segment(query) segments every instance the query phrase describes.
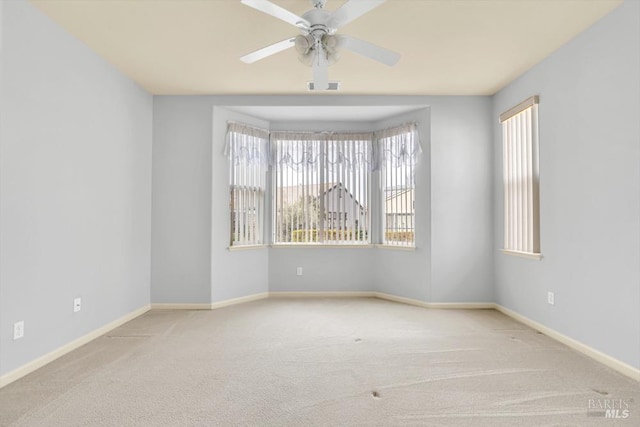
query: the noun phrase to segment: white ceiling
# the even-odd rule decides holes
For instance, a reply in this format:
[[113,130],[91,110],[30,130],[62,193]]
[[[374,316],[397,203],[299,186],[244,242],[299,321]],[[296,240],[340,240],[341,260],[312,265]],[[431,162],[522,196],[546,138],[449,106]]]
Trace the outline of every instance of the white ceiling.
[[[418,95],[488,95],[496,92],[620,4],[623,0],[389,0],[381,6],[341,29],[339,33],[352,35],[401,53],[402,57],[396,67],[389,67],[345,51],[340,61],[330,68],[330,79],[341,81],[341,94]],[[298,34],[295,27],[252,9],[235,0],[31,0],[38,8],[151,93],[156,94],[214,94],[225,95],[248,94],[307,94],[306,82],[311,79],[311,70],[299,62],[294,50],[285,51],[251,65],[242,63],[238,58],[249,52]],[[311,8],[310,0],[271,0],[299,15]],[[345,0],[328,0],[327,9],[334,10]]]

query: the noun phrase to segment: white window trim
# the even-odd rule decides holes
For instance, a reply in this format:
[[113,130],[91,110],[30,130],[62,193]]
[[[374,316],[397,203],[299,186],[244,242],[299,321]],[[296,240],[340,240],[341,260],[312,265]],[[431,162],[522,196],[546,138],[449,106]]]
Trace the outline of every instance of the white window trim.
[[376,244],[375,247],[379,249],[391,250],[410,251],[416,251],[417,247],[414,241],[414,244],[410,246],[407,245],[403,246],[399,245],[381,244]]
[[516,256],[518,257],[536,260],[542,260],[544,256],[540,253],[521,252],[519,251],[509,250],[505,249],[501,249],[501,252],[506,255]]
[[[377,157],[376,161],[379,174],[378,192],[379,196],[379,234],[380,247],[415,249],[416,245],[416,222],[415,199],[417,195],[415,184],[415,178],[417,161],[422,151],[416,123],[411,122],[389,128],[375,133],[375,144],[377,148]],[[407,187],[412,193],[412,227],[413,239],[408,245],[401,242],[386,242],[386,233],[390,231],[387,227],[387,217],[386,206],[387,202],[384,183],[383,164],[388,160],[387,156],[395,157],[397,161],[402,161],[405,167],[408,166],[413,176],[414,184],[411,188]],[[383,140],[390,138],[395,138],[408,133],[413,133],[412,139],[413,145],[411,152],[402,153],[393,153],[382,148]],[[405,233],[409,230],[405,227]]]
[[229,246],[228,245],[227,250],[231,252],[240,251],[254,250],[265,249],[269,247],[270,246],[265,244],[261,244],[259,245],[243,245]]
[[[267,176],[269,161],[269,131],[240,123],[228,122],[225,148],[224,152],[229,161],[229,191],[228,195],[229,213],[229,248],[248,248],[265,245],[265,221],[266,197],[268,190]],[[234,213],[241,213],[240,207],[246,209],[247,221],[249,217],[249,213],[252,209],[255,223],[253,228],[249,225],[245,225],[243,215],[234,217]],[[241,171],[241,175],[236,175],[236,168]],[[241,194],[243,197],[233,197]],[[248,192],[248,197],[244,194]],[[236,242],[235,238],[240,238]]]
[[[383,223],[385,219],[383,206],[375,206],[379,197],[371,197],[375,191],[383,192],[382,187],[376,178],[372,171],[377,169],[379,159],[377,151],[380,140],[399,129],[413,127],[417,143],[416,151],[410,154],[415,159],[421,152],[419,137],[417,133],[416,123],[405,123],[405,124],[385,129],[381,131],[369,132],[372,136],[371,142],[372,150],[371,169],[368,173],[367,197],[371,208],[367,218],[368,226],[368,239],[360,243],[356,241],[346,241],[339,243],[341,241],[315,242],[275,242],[276,224],[276,211],[275,194],[277,185],[273,152],[269,155],[267,171],[267,184],[264,190],[264,197],[271,198],[270,206],[271,224],[263,223],[261,236],[266,239],[255,244],[251,243],[241,245],[230,242],[226,249],[230,252],[270,248],[353,248],[364,249],[375,248],[406,251],[416,251],[415,230],[415,210],[413,227],[414,238],[410,245],[387,243],[383,242],[384,236]],[[228,122],[230,124],[245,126],[257,132],[266,132],[269,136],[271,132],[267,129],[261,129],[240,123]],[[352,132],[334,132],[338,135],[346,135]],[[317,132],[295,132],[291,133],[319,133]],[[225,154],[228,154],[228,145],[225,149]],[[376,232],[378,228],[382,228],[381,233]],[[331,132],[319,132],[326,134],[331,134]],[[323,228],[324,220],[319,227]],[[415,193],[416,188],[414,183],[413,189]],[[262,222],[266,219],[263,214]]]
[[[539,150],[538,131],[538,96],[533,96],[506,111],[500,115],[500,121],[502,125],[503,155],[503,233],[504,237],[502,253],[533,259],[541,259],[540,244]],[[522,120],[526,120],[525,124],[530,126],[524,126]],[[514,123],[507,121],[518,120]]]
[[294,249],[303,248],[308,249],[329,248],[336,249],[334,248],[351,249],[369,249],[374,248],[374,245],[369,243],[363,244],[359,244],[347,243],[343,244],[327,243],[277,243],[271,245],[272,248],[281,249]]
[[[278,204],[277,199],[278,179],[277,166],[275,160],[271,166],[272,175],[271,184],[271,202],[272,228],[270,233],[271,237],[272,247],[341,247],[372,247],[372,211],[369,210],[366,220],[367,239],[359,243],[354,240],[347,240],[342,243],[338,240],[331,240],[319,242],[278,242]],[[362,194],[371,204],[372,182],[374,132],[312,132],[278,131],[271,134],[271,147],[274,153],[274,158],[277,158],[277,146],[274,142],[274,138],[287,136],[284,141],[296,140],[288,138],[307,138],[309,134],[314,136],[313,140],[317,140],[322,142],[319,146],[319,158],[324,159],[327,154],[326,142],[339,141],[350,135],[357,135],[357,141],[365,135],[368,139],[371,159],[365,160],[371,163],[367,172],[367,181],[366,194]],[[319,203],[319,209],[321,217],[318,223],[317,236],[323,236],[325,232],[325,198],[320,196]],[[323,162],[319,167],[319,191],[321,195],[326,189],[327,164]],[[356,229],[346,229],[347,232],[355,232]],[[331,135],[335,135],[338,139],[333,139]]]

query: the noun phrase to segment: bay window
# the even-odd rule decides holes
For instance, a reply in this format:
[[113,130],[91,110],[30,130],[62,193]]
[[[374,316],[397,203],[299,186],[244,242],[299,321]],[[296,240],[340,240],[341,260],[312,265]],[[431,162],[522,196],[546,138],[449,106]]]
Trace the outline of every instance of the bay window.
[[[272,132],[238,123],[228,123],[226,151],[229,164],[230,247],[264,245],[268,234],[275,245],[370,245],[373,238],[386,245],[415,247],[415,165],[420,149],[416,125],[412,123],[378,132],[347,133],[343,132]],[[271,231],[265,229],[267,193],[271,193]],[[372,209],[376,209],[376,230],[382,231],[372,236]],[[380,177],[380,185],[372,185],[372,176]]]

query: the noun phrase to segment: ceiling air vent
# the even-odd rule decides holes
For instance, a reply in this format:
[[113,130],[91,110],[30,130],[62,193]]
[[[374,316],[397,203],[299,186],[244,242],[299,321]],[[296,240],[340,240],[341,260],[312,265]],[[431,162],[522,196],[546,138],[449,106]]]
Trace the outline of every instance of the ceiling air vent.
[[[325,90],[332,91],[336,91],[340,89],[340,82],[338,81],[331,81],[333,82],[329,82],[328,88]],[[314,84],[314,82],[307,82],[307,87],[309,91],[314,91],[316,90]]]

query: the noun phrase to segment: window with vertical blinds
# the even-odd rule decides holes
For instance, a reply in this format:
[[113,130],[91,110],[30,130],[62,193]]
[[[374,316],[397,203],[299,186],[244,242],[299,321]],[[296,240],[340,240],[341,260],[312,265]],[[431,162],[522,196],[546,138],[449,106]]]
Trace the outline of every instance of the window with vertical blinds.
[[501,115],[500,120],[502,124],[503,142],[504,219],[504,251],[526,254],[540,255],[539,218],[539,171],[538,148],[538,96],[526,100]]
[[410,123],[399,127],[389,129],[376,133],[379,155],[381,214],[382,236],[382,243],[386,245],[415,247],[415,166],[421,150],[415,123]]
[[268,131],[237,123],[229,123],[227,133],[227,143],[225,151],[229,158],[230,184],[230,246],[247,246],[264,244],[264,228],[266,177],[269,160],[269,135]]
[[370,178],[372,166],[372,133],[316,133],[272,132],[271,137],[274,173],[273,200],[274,213],[273,230],[273,243],[280,244],[370,244]]

